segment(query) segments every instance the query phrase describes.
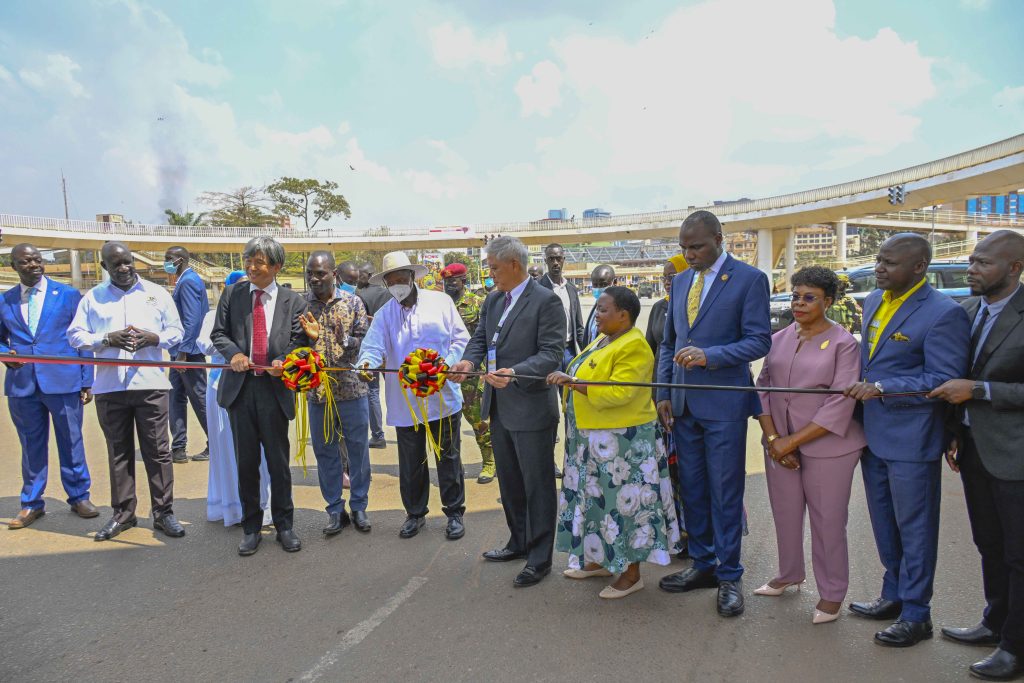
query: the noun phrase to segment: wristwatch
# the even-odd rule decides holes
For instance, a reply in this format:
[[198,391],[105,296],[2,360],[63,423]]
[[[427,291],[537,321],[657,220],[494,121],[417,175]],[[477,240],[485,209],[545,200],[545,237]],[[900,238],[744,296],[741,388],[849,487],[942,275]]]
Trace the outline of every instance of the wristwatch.
[[876,381],[875,383],[874,381],[874,386],[880,394],[884,394],[884,390],[881,382],[880,381]]
[[984,400],[986,397],[986,390],[984,382],[979,381],[974,383],[971,394],[973,399],[978,400]]
[[109,336],[105,334],[101,341],[101,345],[104,347],[110,347],[110,343]]
[[779,434],[775,434],[767,435],[766,440],[768,444],[774,443],[773,442],[778,439],[781,438]]

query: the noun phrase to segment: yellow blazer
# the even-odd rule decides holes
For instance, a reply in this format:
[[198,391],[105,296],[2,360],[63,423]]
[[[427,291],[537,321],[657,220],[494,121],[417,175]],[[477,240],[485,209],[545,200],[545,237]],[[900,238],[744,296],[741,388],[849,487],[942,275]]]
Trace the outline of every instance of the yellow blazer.
[[[589,386],[586,395],[574,391],[573,406],[578,429],[613,429],[637,426],[651,422],[658,417],[653,403],[650,389],[645,387]],[[635,327],[603,348],[592,353],[577,369],[575,377],[581,380],[637,382],[649,382],[652,376],[654,357],[643,333]],[[603,338],[602,334],[583,351],[586,352]],[[566,387],[566,397],[571,389]]]

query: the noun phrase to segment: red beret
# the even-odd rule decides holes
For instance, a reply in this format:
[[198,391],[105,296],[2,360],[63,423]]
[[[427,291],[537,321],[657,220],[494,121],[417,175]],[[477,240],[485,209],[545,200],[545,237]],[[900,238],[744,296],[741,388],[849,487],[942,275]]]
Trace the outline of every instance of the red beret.
[[440,273],[442,278],[459,277],[463,277],[467,275],[467,268],[464,264],[458,263],[452,263],[444,268]]

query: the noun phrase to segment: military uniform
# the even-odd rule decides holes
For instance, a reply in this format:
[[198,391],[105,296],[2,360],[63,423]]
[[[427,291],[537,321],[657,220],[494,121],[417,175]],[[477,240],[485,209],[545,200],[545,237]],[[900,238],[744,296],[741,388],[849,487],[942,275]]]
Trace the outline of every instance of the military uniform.
[[850,333],[860,330],[862,322],[862,313],[861,308],[854,298],[845,292],[850,283],[848,276],[842,273],[839,277],[840,283],[840,293],[833,305],[826,312],[826,317],[840,325]]
[[[489,424],[481,415],[484,380],[481,376],[467,378],[461,385],[464,402],[463,414],[473,429],[476,441],[481,453],[482,463],[481,478],[493,478],[495,474],[495,466]],[[466,288],[456,306],[471,336],[475,333],[480,317],[480,310],[485,297],[471,292]],[[465,266],[461,264],[453,264],[440,272],[442,277],[465,276]],[[479,370],[484,371],[486,366],[481,365]]]

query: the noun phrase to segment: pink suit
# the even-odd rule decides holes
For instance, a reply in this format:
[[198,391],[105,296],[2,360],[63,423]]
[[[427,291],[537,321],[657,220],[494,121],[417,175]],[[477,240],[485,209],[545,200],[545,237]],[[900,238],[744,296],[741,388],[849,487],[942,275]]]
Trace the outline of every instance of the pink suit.
[[[812,422],[828,430],[827,434],[799,448],[800,470],[790,470],[776,463],[766,454],[767,485],[776,529],[779,560],[778,582],[799,582],[805,578],[803,547],[804,510],[809,511],[812,546],[812,563],[819,594],[825,600],[840,602],[846,597],[849,569],[846,526],[853,474],[866,442],[861,424],[853,417],[856,402],[841,395],[773,393],[760,393],[764,414],[770,414],[780,437],[797,432]],[[794,324],[773,335],[772,344],[757,382],[758,386],[844,389],[861,379],[860,345],[849,332],[837,325],[801,344]]]

